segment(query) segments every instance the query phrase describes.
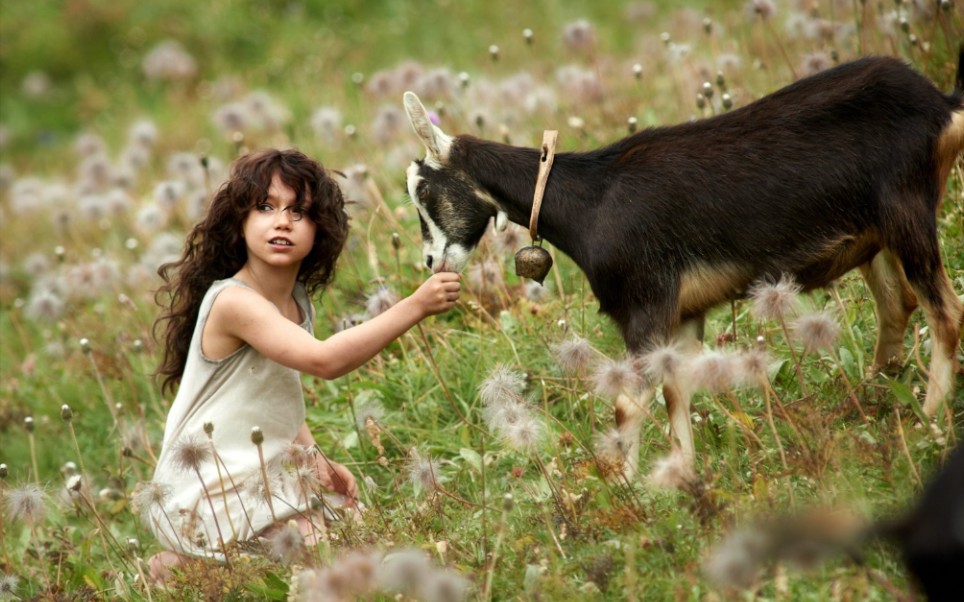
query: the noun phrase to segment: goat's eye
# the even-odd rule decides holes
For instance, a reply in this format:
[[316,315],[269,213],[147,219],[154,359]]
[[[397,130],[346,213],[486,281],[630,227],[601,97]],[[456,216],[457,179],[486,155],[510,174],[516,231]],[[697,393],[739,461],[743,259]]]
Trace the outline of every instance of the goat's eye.
[[427,200],[429,197],[429,192],[428,185],[423,181],[417,185],[416,189],[416,193],[419,199],[423,201]]

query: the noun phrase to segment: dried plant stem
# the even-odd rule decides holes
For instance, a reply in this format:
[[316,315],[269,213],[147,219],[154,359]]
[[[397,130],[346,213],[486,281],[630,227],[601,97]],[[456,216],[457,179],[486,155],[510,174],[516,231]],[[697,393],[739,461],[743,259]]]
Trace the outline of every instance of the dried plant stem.
[[496,538],[494,543],[492,555],[487,568],[483,592],[483,600],[487,601],[492,599],[492,584],[501,546],[506,528],[508,510],[504,507],[497,527]]
[[800,361],[791,342],[792,340],[785,321],[781,316],[780,322],[787,344],[787,348],[789,349],[801,388],[801,392],[805,397],[809,395],[805,382]]
[[36,450],[35,438],[33,432],[28,430],[27,434],[31,458],[31,461],[34,478],[34,483],[40,484],[39,474]]
[[[221,469],[221,464],[219,456],[215,448],[212,435],[208,434],[208,439],[218,476],[221,492],[223,502],[226,509],[228,508],[227,494],[223,475]],[[238,534],[229,512],[225,513],[231,530],[233,540],[237,540]]]
[[[776,428],[772,410],[772,406],[769,393],[769,386],[768,382],[761,382],[761,386],[763,390],[768,424],[773,435],[778,449],[778,451],[784,471],[789,474],[789,468],[781,438]],[[795,506],[793,488],[788,484],[788,493],[791,506]]]
[[218,543],[221,548],[225,558],[225,563],[230,571],[232,567],[224,541],[220,526],[212,500],[207,487],[202,477],[198,467],[194,466],[194,471],[198,479],[204,493],[204,496],[208,503],[218,536]]
[[265,496],[273,522],[277,522],[278,520],[275,513],[272,500],[272,495],[263,453],[262,445],[259,442],[256,446],[258,451],[261,473],[265,490]]
[[81,452],[72,421],[67,421],[67,425],[70,432],[75,451],[76,451],[78,462],[82,475],[87,474],[83,461]]
[[856,395],[855,391],[840,362],[837,356],[837,354],[831,351],[829,354],[838,370],[844,382],[851,400],[864,422],[869,428],[870,422],[861,405]]
[[147,579],[143,570],[142,563],[142,559],[139,557],[135,557],[135,564],[138,575],[141,581],[144,585],[145,592],[147,596],[149,602],[153,602],[152,593],[152,587],[151,582]]
[[481,433],[485,436],[489,436],[487,432],[471,422],[467,419],[458,406],[457,402],[451,392],[448,388],[434,357],[427,337],[421,323],[415,324],[425,347],[424,353],[428,360],[433,372],[451,406],[461,421],[469,427]]
[[894,409],[896,418],[896,422],[901,450],[909,465],[913,476],[919,487],[923,485],[922,480],[908,448],[902,424],[901,416],[899,408],[895,405]]
[[48,570],[46,564],[43,548],[41,544],[36,525],[31,521],[30,528],[31,536],[38,556],[38,560],[47,586],[47,591],[52,591],[52,586]]
[[108,388],[105,383],[92,353],[86,353],[92,366],[97,382],[103,396],[104,401],[116,425],[118,421],[117,411],[114,405],[112,397]]

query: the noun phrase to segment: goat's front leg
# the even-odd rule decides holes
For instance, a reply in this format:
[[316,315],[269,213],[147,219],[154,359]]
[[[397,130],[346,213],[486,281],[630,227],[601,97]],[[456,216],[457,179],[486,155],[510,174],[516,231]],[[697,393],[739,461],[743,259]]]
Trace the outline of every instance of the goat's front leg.
[[[692,432],[691,411],[690,413],[692,390],[686,384],[680,374],[670,375],[664,382],[663,391],[669,417],[670,432],[673,443],[690,464],[695,463],[695,448]],[[681,353],[688,354],[694,354],[699,352],[701,346],[704,326],[704,317],[700,316],[684,321],[680,326],[677,332],[676,342]]]

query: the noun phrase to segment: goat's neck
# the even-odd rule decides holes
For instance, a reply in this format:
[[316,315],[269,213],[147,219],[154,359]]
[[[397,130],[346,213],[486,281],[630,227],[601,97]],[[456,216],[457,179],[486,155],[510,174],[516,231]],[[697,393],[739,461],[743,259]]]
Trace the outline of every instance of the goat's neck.
[[[538,149],[518,147],[483,140],[469,136],[460,136],[456,146],[453,161],[485,189],[498,203],[506,213],[510,221],[528,228],[541,155]],[[590,214],[595,211],[595,200],[601,192],[600,183],[593,180],[589,163],[578,153],[561,153],[556,155],[548,180],[538,222],[538,234],[578,262],[581,255],[579,229],[594,217]]]

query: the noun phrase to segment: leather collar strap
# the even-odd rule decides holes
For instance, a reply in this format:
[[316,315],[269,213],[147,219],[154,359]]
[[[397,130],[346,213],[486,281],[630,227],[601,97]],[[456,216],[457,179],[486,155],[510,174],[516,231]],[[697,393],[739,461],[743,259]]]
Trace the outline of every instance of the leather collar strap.
[[558,135],[557,130],[546,130],[544,133],[537,180],[534,195],[530,219],[529,230],[532,241],[535,242],[540,240],[537,233],[538,219],[549,173],[552,167]]

